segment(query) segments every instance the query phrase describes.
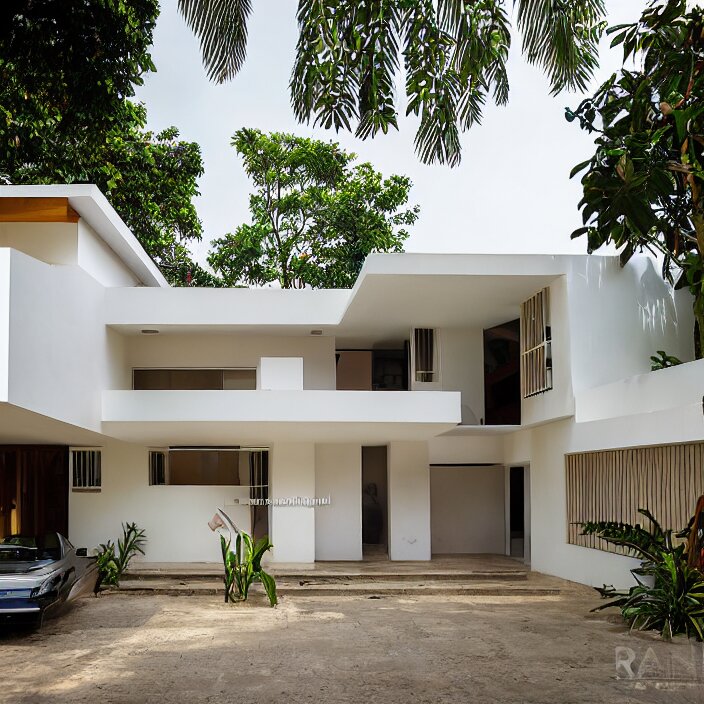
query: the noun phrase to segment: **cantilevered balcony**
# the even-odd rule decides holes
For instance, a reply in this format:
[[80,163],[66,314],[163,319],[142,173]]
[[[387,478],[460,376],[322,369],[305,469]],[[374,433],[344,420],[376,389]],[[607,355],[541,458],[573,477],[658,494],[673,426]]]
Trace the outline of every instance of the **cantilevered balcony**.
[[260,390],[241,391],[190,390],[186,391],[104,391],[102,397],[102,428],[104,433],[125,441],[160,446],[199,444],[254,444],[269,443],[275,440],[300,441],[384,443],[393,440],[425,440],[454,428],[461,419],[461,395],[457,392],[388,392],[316,390]]

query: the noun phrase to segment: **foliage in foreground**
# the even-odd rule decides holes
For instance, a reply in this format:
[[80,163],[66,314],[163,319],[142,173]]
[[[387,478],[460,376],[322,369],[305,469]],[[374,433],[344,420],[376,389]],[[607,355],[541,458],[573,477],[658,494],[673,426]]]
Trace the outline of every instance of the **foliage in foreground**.
[[395,175],[385,178],[368,163],[353,165],[356,156],[341,149],[338,144],[281,133],[266,134],[256,129],[240,129],[233,137],[232,144],[243,159],[245,169],[256,190],[250,197],[251,223],[239,226],[234,232],[212,242],[213,250],[207,260],[227,286],[248,285],[260,286],[276,281],[282,288],[339,288],[352,287],[367,255],[372,252],[400,252],[408,233],[405,228],[417,221],[418,206],[405,209],[411,184],[407,177]]
[[663,350],[658,350],[656,355],[650,356],[651,366],[651,371],[663,369],[682,364],[681,360],[675,356],[669,355]]
[[[704,9],[682,0],[650,0],[637,23],[613,27],[606,31],[614,36],[611,45],[623,47],[624,68],[613,75],[575,110],[567,110],[566,117],[571,121],[577,118],[582,129],[597,133],[595,154],[588,160],[574,167],[572,175],[582,172],[583,197],[580,203],[584,225],[573,232],[571,237],[586,235],[590,253],[611,242],[620,249],[623,264],[637,251],[645,248],[663,256],[663,277],[679,286],[688,288],[692,294],[696,324],[695,353],[698,358],[704,355]],[[637,68],[626,68],[632,61]]]
[[[510,14],[514,7],[525,58],[546,72],[553,94],[565,89],[585,90],[596,66],[605,10],[604,0],[576,0],[547,2],[543,0],[346,0],[299,0],[297,18],[299,32],[290,86],[291,100],[297,120],[329,128],[352,130],[362,139],[397,128],[399,107],[405,103],[406,113],[420,117],[415,143],[421,161],[458,164],[461,157],[460,132],[481,121],[483,106],[490,97],[501,106],[509,100],[507,64],[511,39]],[[235,76],[245,61],[248,23],[252,0],[179,0],[179,9],[199,39],[209,78],[220,83]],[[396,81],[404,71],[405,83],[400,90]]]
[[96,587],[96,593],[101,585],[118,586],[123,575],[133,557],[138,553],[144,555],[143,547],[146,542],[146,535],[144,530],[137,527],[136,523],[122,523],[123,537],[118,539],[117,552],[112,541],[100,545],[97,555],[97,563],[99,572],[98,583]]
[[149,51],[159,10],[157,0],[134,0],[128,3],[109,0],[85,0],[68,8],[65,0],[46,0],[42,2],[0,1],[0,184],[95,183],[172,283],[184,285],[188,270],[200,283],[206,273],[191,262],[186,243],[202,238],[202,226],[192,202],[203,168],[199,145],[179,139],[178,129],[172,127],[156,134],[146,129],[146,109],[131,100],[146,73],[155,70]]
[[582,535],[596,535],[611,544],[626,548],[630,554],[642,560],[640,567],[631,571],[637,583],[627,591],[617,590],[612,586],[605,585],[597,590],[603,597],[613,600],[593,610],[597,611],[614,607],[619,609],[623,618],[632,630],[657,630],[666,641],[678,634],[684,634],[700,641],[704,640],[704,575],[693,563],[695,533],[692,529],[693,518],[688,527],[676,534],[675,538],[683,538],[689,535],[689,543],[681,542],[674,544],[672,530],[664,530],[650,512],[639,508],[640,513],[649,520],[649,528],[617,522],[589,522],[582,524]]
[[261,561],[265,553],[273,547],[268,536],[264,536],[255,543],[247,532],[238,529],[234,552],[231,548],[231,537],[225,538],[221,533],[220,538],[222,556],[224,567],[225,602],[247,601],[251,584],[256,581],[262,583],[270,603],[273,608],[278,602],[275,579],[261,568]]

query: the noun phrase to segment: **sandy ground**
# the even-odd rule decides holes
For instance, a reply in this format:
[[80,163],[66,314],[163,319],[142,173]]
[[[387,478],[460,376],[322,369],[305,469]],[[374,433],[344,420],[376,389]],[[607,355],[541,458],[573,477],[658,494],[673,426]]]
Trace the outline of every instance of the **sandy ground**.
[[379,599],[348,597],[299,597],[286,599],[274,610],[261,603],[228,606],[211,597],[106,595],[81,601],[60,617],[47,621],[40,632],[0,634],[0,702],[16,704],[60,702],[120,703],[247,702],[367,702],[371,703],[514,702],[557,703],[704,702],[703,648],[681,640],[668,644],[649,634],[629,634],[614,617],[588,612],[598,601],[587,588],[573,587],[560,597],[387,597]]

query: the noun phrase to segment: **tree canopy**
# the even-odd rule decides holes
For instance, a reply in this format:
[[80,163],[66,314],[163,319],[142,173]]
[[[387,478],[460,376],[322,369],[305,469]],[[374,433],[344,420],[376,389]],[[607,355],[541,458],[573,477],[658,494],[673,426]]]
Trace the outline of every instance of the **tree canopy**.
[[688,9],[686,0],[651,0],[637,23],[612,27],[607,31],[614,35],[611,46],[623,46],[624,66],[634,59],[636,68],[622,70],[614,74],[589,98],[565,114],[568,120],[578,119],[582,128],[597,133],[594,156],[574,168],[572,175],[582,172],[583,197],[580,203],[584,225],[572,234],[572,238],[586,235],[590,252],[612,242],[620,249],[623,263],[635,252],[644,248],[663,255],[663,276],[681,286],[688,286],[694,297],[694,310],[698,331],[694,341],[698,357],[704,353],[704,11],[699,6]]
[[277,281],[282,288],[297,288],[308,285],[317,288],[352,287],[367,254],[374,251],[389,252],[402,251],[402,244],[409,234],[405,228],[413,224],[418,216],[418,207],[406,208],[411,181],[406,177],[394,175],[385,179],[368,163],[354,164],[355,155],[342,150],[338,144],[280,133],[267,134],[255,129],[240,129],[233,137],[232,144],[243,159],[245,169],[254,186],[250,201],[251,222],[214,241],[208,261],[226,285],[262,285]]
[[192,202],[203,167],[198,144],[179,140],[178,130],[173,127],[156,134],[146,130],[146,110],[130,100],[145,73],[155,69],[149,53],[158,10],[157,0],[135,0],[128,3],[109,0],[85,0],[68,8],[63,0],[26,1],[7,0],[0,5],[0,182],[21,184],[90,182],[98,185],[172,283],[183,283],[187,269],[200,280],[207,280],[207,273],[191,263],[185,243],[202,236],[202,227]]
[[[299,0],[297,18],[299,34],[290,84],[291,100],[297,119],[330,128],[352,130],[363,139],[397,127],[398,113],[404,109],[403,100],[396,95],[398,78],[405,72],[405,113],[421,117],[415,143],[421,161],[458,164],[461,158],[460,132],[480,121],[484,104],[490,96],[499,105],[507,103],[509,90],[507,63],[511,41],[509,11],[514,5],[525,58],[545,71],[554,94],[564,89],[584,90],[598,62],[598,44],[604,25],[604,0],[346,0]],[[208,76],[219,83],[232,78],[241,68],[246,57],[247,23],[252,7],[251,0],[179,0],[179,8],[199,39]]]

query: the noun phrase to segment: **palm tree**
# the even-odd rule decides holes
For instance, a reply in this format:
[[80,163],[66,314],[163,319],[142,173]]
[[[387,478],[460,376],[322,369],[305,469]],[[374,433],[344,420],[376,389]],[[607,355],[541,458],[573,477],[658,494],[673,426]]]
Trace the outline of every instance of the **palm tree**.
[[[548,76],[553,94],[565,89],[584,90],[597,64],[598,42],[604,27],[604,0],[299,0],[297,19],[300,32],[290,84],[292,107],[298,120],[336,129],[354,130],[363,139],[397,126],[398,102],[395,93],[396,78],[402,65],[405,71],[406,113],[421,116],[415,147],[423,163],[459,164],[461,157],[460,133],[481,120],[482,108],[490,94],[499,106],[507,102],[509,88],[506,67],[511,37],[507,6],[514,6],[524,54],[529,62],[540,66]],[[208,78],[219,83],[230,80],[241,68],[246,56],[247,21],[252,8],[252,0],[179,0],[179,9],[199,39]]]

